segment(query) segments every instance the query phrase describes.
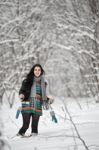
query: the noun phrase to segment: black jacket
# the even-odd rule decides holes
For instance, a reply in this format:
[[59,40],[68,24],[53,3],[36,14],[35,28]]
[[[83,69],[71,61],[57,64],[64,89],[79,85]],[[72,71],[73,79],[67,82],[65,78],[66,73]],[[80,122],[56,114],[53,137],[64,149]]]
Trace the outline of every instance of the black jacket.
[[22,94],[26,97],[22,100],[27,101],[28,101],[30,95],[31,89],[31,87],[33,83],[33,79],[30,80],[24,79],[22,83],[22,85],[19,91],[19,95]]
[[[24,101],[29,101],[29,97],[30,95],[31,89],[33,82],[33,78],[29,79],[24,79],[22,83],[22,85],[19,91],[19,95],[22,94],[26,97],[22,100]],[[47,83],[45,82],[46,87],[47,85]],[[49,100],[49,98],[47,97],[48,102]]]

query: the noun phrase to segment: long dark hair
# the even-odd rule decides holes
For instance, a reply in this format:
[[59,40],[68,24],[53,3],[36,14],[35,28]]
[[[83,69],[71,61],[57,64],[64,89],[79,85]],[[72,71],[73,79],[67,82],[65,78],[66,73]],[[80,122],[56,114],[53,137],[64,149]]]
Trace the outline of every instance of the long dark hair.
[[34,77],[34,71],[35,67],[40,67],[41,71],[41,75],[45,74],[45,72],[40,64],[37,64],[33,65],[33,66],[30,71],[27,75],[26,79],[27,78],[29,80],[33,79]]

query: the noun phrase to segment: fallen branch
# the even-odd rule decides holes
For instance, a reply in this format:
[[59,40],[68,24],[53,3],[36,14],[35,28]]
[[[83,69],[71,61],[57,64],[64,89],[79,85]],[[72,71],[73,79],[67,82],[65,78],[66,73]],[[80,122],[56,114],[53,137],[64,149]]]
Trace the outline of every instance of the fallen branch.
[[70,113],[69,112],[67,107],[65,103],[64,102],[63,100],[64,106],[66,111],[70,119],[70,121],[72,124],[76,132],[78,138],[82,143],[86,150],[90,150],[89,149],[85,142],[81,137],[75,124],[73,121],[73,120]]

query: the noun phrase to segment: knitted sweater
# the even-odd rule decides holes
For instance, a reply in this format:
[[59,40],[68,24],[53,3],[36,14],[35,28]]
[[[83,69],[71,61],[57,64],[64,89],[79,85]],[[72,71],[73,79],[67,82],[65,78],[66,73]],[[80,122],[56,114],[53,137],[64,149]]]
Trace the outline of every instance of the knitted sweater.
[[36,81],[36,97],[29,97],[29,101],[25,102],[27,101],[23,101],[22,104],[22,111],[20,112],[25,113],[32,113],[36,115],[42,115],[42,101],[43,103],[42,98],[42,91],[40,81]]

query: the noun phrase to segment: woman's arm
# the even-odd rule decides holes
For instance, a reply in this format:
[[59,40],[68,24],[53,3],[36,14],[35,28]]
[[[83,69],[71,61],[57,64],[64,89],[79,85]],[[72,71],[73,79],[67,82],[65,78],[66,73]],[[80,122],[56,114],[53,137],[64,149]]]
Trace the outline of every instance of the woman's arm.
[[19,98],[24,99],[25,98],[26,88],[27,80],[25,78],[22,83],[21,87],[19,91]]
[[[47,102],[48,104],[52,104],[54,101],[54,99],[47,96]],[[47,89],[47,82],[45,82],[45,85]]]
[[52,104],[54,101],[54,99],[52,98],[47,97],[47,100],[49,104]]

